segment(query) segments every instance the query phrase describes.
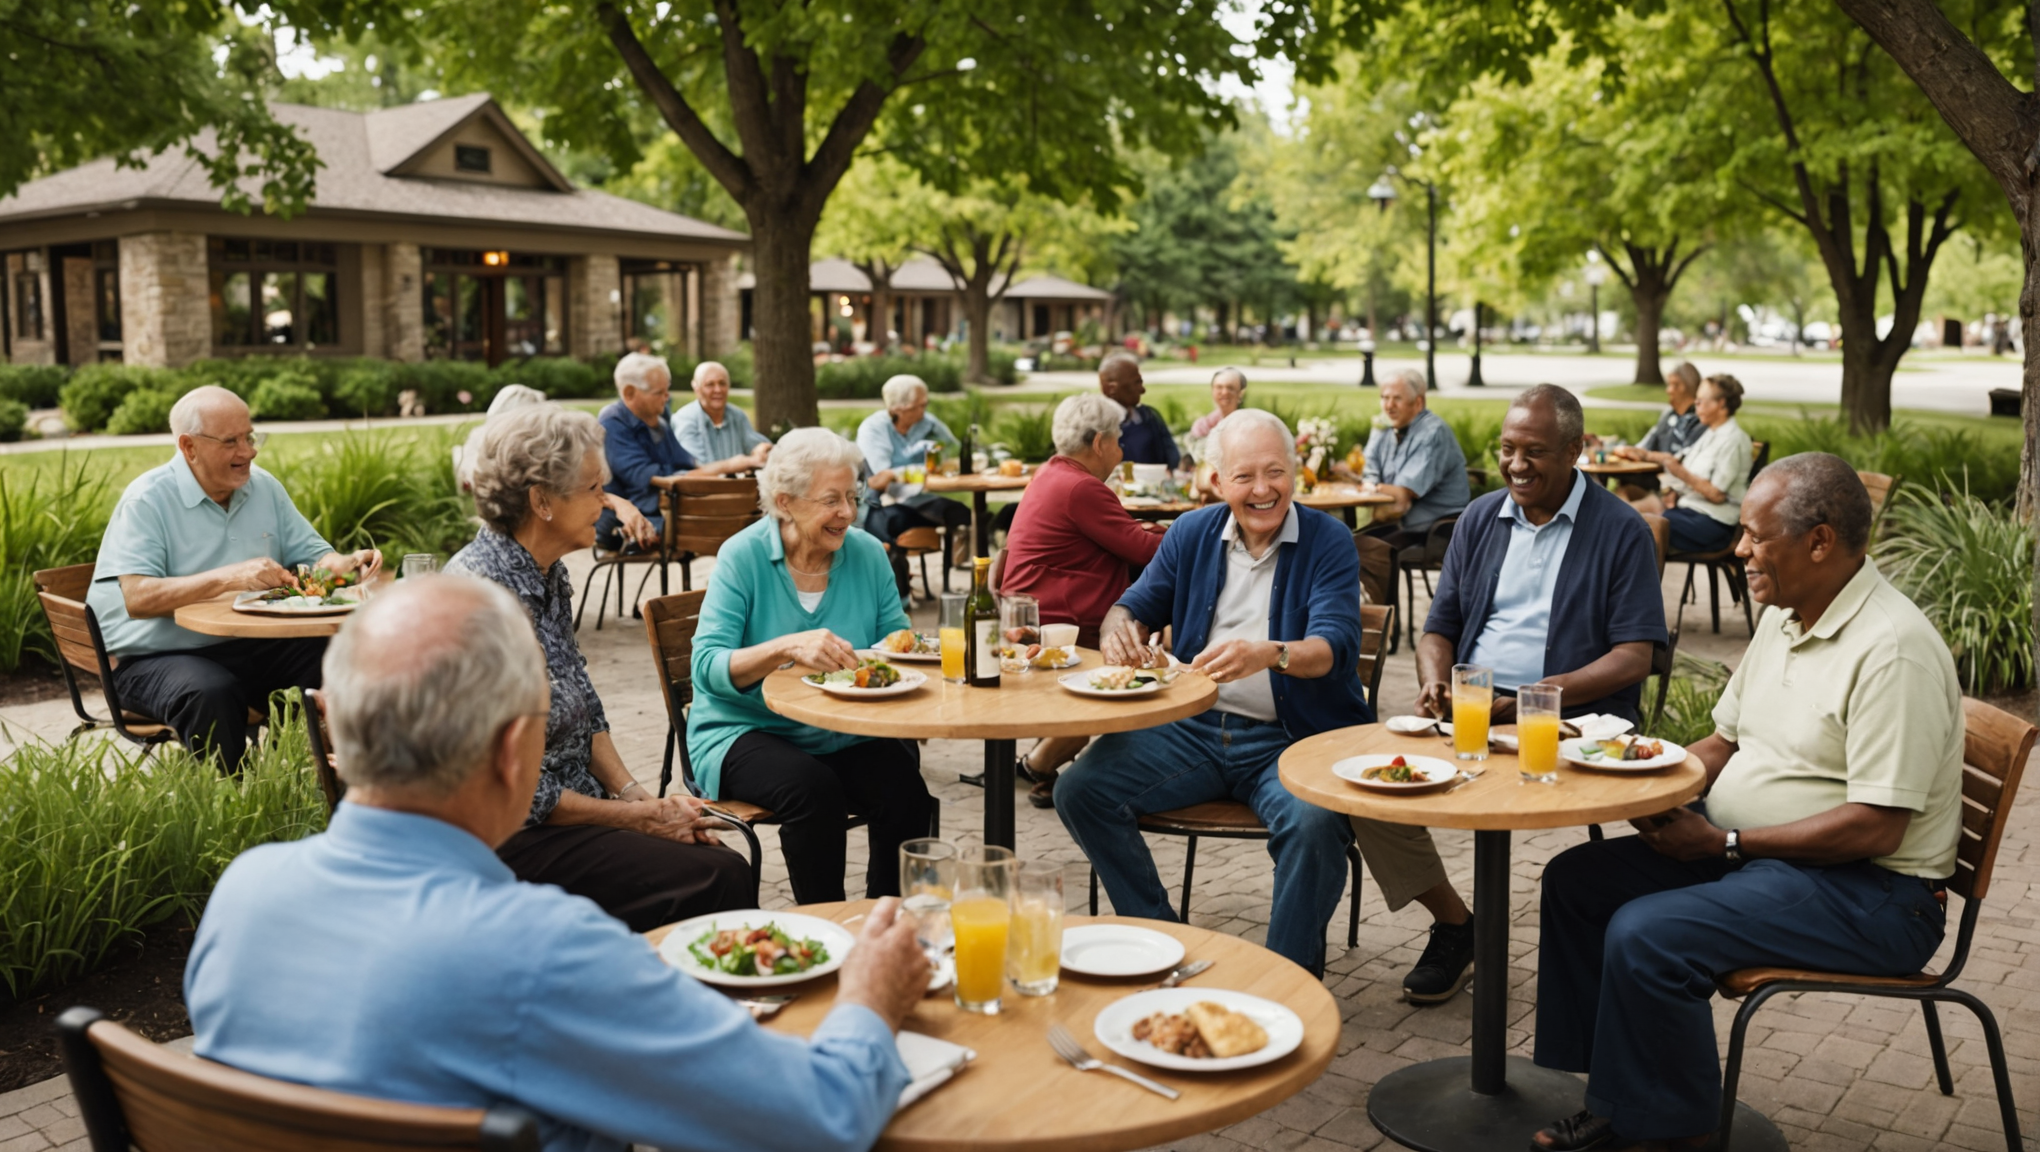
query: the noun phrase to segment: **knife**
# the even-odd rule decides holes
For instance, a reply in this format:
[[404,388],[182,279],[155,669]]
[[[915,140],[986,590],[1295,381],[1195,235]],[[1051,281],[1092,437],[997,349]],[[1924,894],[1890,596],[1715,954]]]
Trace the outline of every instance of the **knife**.
[[1214,961],[1206,959],[1196,961],[1180,966],[1169,973],[1154,989],[1165,989],[1175,987],[1186,980],[1200,974],[1213,966]]

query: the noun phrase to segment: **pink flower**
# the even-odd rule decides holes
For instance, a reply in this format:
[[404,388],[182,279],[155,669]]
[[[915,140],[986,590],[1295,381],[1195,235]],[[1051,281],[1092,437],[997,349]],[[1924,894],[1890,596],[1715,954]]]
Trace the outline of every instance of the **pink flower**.
[[462,390],[456,393],[456,399],[463,405],[469,405],[472,401],[472,394],[466,390]]

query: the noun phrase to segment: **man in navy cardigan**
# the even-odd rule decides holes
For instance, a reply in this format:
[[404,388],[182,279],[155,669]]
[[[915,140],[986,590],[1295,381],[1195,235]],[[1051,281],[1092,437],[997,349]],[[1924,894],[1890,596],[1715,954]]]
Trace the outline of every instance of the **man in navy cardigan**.
[[[1490,667],[1497,691],[1492,720],[1504,724],[1514,717],[1514,691],[1528,683],[1560,686],[1564,715],[1606,711],[1637,722],[1641,682],[1649,676],[1654,648],[1667,642],[1654,536],[1631,506],[1574,469],[1584,438],[1583,411],[1570,391],[1540,384],[1520,394],[1507,413],[1499,442],[1505,490],[1472,501],[1459,521],[1448,549],[1417,654],[1421,713],[1449,717],[1451,667],[1456,663]],[[1465,983],[1472,958],[1471,915],[1447,879],[1424,830],[1396,828],[1383,833],[1402,836],[1401,848],[1428,856],[1430,884],[1414,895],[1435,917],[1430,944],[1405,982],[1406,997],[1417,1004],[1444,999]],[[1356,822],[1364,855],[1371,844],[1366,822]],[[1384,883],[1384,896],[1396,908],[1398,895]]]
[[1224,798],[1248,804],[1270,831],[1275,880],[1267,947],[1321,976],[1325,957],[1325,930],[1345,887],[1344,854],[1352,833],[1346,818],[1293,797],[1277,778],[1277,758],[1295,739],[1374,720],[1356,677],[1360,645],[1358,563],[1350,532],[1335,517],[1293,504],[1294,438],[1280,419],[1265,411],[1242,408],[1219,425],[1207,446],[1225,506],[1202,509],[1177,520],[1139,581],[1110,610],[1101,627],[1101,648],[1109,663],[1138,666],[1147,662],[1149,636],[1173,624],[1175,654],[1219,684],[1219,698],[1211,711],[1157,728],[1102,736],[1061,776],[1055,809],[1095,867],[1119,914],[1173,921],[1170,900],[1136,824],[1141,815]]

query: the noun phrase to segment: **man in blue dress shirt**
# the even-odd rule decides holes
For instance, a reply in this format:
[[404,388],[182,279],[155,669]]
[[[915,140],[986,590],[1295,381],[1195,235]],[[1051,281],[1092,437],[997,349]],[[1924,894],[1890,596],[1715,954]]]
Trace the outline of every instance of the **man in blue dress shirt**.
[[1173,472],[1180,464],[1180,451],[1166,423],[1155,409],[1140,403],[1145,391],[1138,358],[1132,353],[1121,350],[1107,355],[1101,362],[1098,373],[1101,393],[1125,407],[1127,414],[1121,426],[1121,447],[1124,460],[1135,463],[1166,464]]
[[537,1114],[547,1150],[617,1150],[633,1143],[699,1150],[818,1152],[869,1148],[887,1123],[908,1080],[892,1034],[927,989],[928,965],[895,901],[878,902],[840,972],[835,1006],[809,1039],[763,1031],[736,1002],[665,965],[647,943],[587,900],[516,880],[492,849],[523,825],[541,766],[549,692],[543,655],[519,604],[496,584],[452,575],[406,581],[353,616],[332,643],[325,661],[330,723],[348,795],[323,835],[251,849],[229,867],[210,899],[186,969],[184,989],[200,1056],[264,1076],[370,1097],[461,1108],[512,1104]]
[[[1499,443],[1504,489],[1470,503],[1452,538],[1417,653],[1421,714],[1450,717],[1452,665],[1471,664],[1492,668],[1496,692],[1492,716],[1494,723],[1513,722],[1516,690],[1529,683],[1559,686],[1565,716],[1604,711],[1638,722],[1641,684],[1650,674],[1653,649],[1668,642],[1653,534],[1628,504],[1573,468],[1584,440],[1584,413],[1570,391],[1542,384],[1520,393],[1506,414]],[[1435,916],[1431,941],[1404,984],[1411,1002],[1436,1003],[1464,985],[1472,959],[1473,933],[1467,908],[1444,874],[1425,829],[1395,825],[1405,849],[1430,861],[1432,883],[1414,896]]]
[[[603,408],[597,419],[605,430],[604,448],[611,476],[604,490],[629,502],[642,513],[655,536],[664,529],[659,494],[652,485],[653,478],[683,475],[713,476],[720,473],[699,466],[696,459],[681,445],[666,414],[671,392],[670,370],[664,360],[644,353],[627,353],[613,370],[619,399]],[[597,523],[597,542],[606,550],[616,550],[624,545],[617,515],[606,507]]]

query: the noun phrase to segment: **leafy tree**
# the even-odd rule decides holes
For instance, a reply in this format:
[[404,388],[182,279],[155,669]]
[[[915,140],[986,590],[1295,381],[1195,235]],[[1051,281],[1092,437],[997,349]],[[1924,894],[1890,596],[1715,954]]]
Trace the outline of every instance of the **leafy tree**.
[[1215,134],[1197,156],[1175,162],[1153,155],[1142,159],[1145,193],[1128,210],[1133,228],[1118,237],[1111,247],[1121,274],[1121,290],[1142,308],[1152,329],[1166,311],[1210,307],[1217,327],[1228,341],[1245,305],[1260,308],[1271,323],[1282,305],[1295,297],[1294,271],[1285,262],[1281,245],[1283,236],[1266,193],[1257,183],[1242,180],[1242,152],[1253,147],[1239,134]]

